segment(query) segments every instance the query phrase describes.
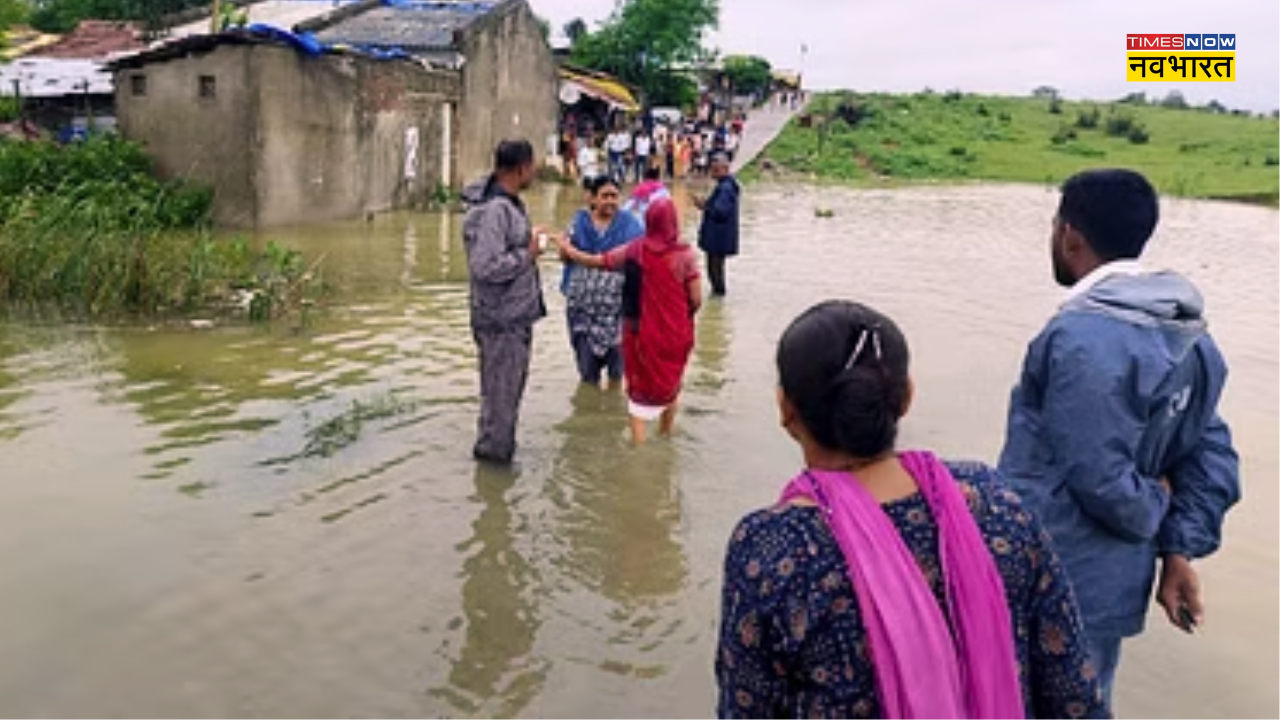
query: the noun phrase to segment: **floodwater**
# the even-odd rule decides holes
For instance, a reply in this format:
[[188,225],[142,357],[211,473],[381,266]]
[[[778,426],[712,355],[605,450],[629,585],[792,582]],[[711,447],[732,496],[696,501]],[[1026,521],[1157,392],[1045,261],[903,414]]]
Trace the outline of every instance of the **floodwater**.
[[[759,185],[746,189],[744,256],[730,264],[730,295],[701,314],[677,438],[629,449],[621,397],[577,387],[552,262],[543,276],[551,315],[539,325],[515,472],[479,468],[468,457],[477,410],[475,360],[467,326],[465,266],[457,216],[401,215],[271,234],[315,254],[327,251],[326,277],[341,289],[333,308],[310,327],[175,329],[0,326],[0,715],[187,716],[702,716],[714,713],[713,665],[722,549],[737,518],[772,499],[800,461],[773,410],[773,344],[790,318],[819,299],[847,296],[871,303],[897,318],[912,342],[918,393],[903,441],[952,455],[992,460],[999,450],[1007,395],[1024,349],[1061,297],[1050,278],[1047,238],[1056,195],[1042,188],[991,186],[875,191]],[[1117,710],[1126,716],[1215,717],[1277,716],[1277,701],[1277,211],[1238,205],[1170,200],[1149,263],[1187,272],[1207,295],[1213,327],[1233,369],[1224,407],[1244,459],[1246,500],[1231,516],[1224,551],[1203,566],[1209,617],[1201,633],[1186,638],[1155,617],[1146,636],[1127,646]],[[565,223],[579,195],[550,186],[528,199],[535,221]]]

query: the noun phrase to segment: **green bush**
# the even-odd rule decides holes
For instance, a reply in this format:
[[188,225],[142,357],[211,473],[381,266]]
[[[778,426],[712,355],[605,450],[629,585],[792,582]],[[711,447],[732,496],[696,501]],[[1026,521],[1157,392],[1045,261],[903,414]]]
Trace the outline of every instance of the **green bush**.
[[1139,127],[1137,121],[1131,116],[1121,113],[1114,113],[1107,118],[1105,126],[1105,131],[1109,136],[1118,137],[1127,137],[1135,127]]
[[17,97],[7,96],[0,96],[0,123],[8,123],[13,122],[20,117],[20,102]]
[[299,254],[273,244],[256,251],[244,241],[219,239],[209,230],[212,193],[206,189],[154,179],[149,161],[138,145],[100,136],[78,144],[0,142],[0,304],[36,307],[51,304],[87,317],[189,310],[227,303],[248,293],[250,310],[268,316],[285,311],[308,284]]
[[1063,145],[1077,139],[1077,135],[1074,130],[1064,125],[1060,125],[1058,129],[1051,138],[1052,145]]
[[1145,144],[1150,140],[1150,135],[1146,128],[1138,124],[1134,124],[1130,129],[1127,136],[1130,142],[1134,144]]
[[1092,106],[1088,109],[1080,112],[1077,117],[1076,126],[1082,129],[1096,129],[1100,121],[1100,112],[1096,107]]

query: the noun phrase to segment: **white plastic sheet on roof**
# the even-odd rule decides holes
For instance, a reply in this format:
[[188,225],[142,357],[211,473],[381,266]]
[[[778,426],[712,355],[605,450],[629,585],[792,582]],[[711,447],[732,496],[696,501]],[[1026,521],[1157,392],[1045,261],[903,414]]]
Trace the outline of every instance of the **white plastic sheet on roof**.
[[105,69],[104,63],[92,60],[30,57],[17,59],[0,67],[0,95],[14,96],[14,80],[18,81],[20,94],[25,97],[56,97],[79,94],[111,94],[113,90],[112,74]]

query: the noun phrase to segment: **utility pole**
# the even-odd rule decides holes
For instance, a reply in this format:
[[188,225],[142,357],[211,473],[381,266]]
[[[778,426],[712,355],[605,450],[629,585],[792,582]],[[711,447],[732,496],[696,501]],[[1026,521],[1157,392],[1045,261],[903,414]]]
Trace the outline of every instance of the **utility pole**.
[[803,80],[805,64],[805,60],[808,52],[808,48],[807,43],[802,43],[800,51],[800,66],[797,79],[798,91],[803,90]]

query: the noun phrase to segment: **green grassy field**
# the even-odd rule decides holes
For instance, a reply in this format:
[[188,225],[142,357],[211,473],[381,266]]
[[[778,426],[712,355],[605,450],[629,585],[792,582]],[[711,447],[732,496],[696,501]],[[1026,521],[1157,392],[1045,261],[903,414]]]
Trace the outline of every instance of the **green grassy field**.
[[841,92],[815,96],[805,114],[793,121],[744,174],[749,178],[770,172],[859,185],[876,185],[918,182],[1005,181],[1057,184],[1076,171],[1093,167],[1128,167],[1145,173],[1163,194],[1190,197],[1234,199],[1275,205],[1280,194],[1280,122],[1276,118],[1216,113],[1203,109],[1176,109],[1147,104],[1056,101],[1050,98],[993,97],[955,93],[925,93],[913,95],[858,94]]

